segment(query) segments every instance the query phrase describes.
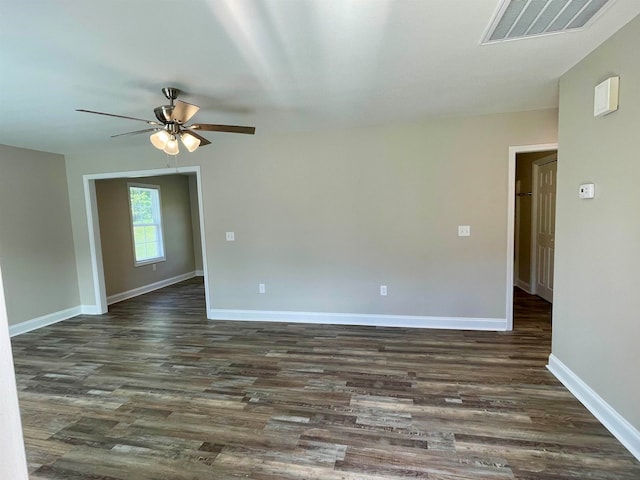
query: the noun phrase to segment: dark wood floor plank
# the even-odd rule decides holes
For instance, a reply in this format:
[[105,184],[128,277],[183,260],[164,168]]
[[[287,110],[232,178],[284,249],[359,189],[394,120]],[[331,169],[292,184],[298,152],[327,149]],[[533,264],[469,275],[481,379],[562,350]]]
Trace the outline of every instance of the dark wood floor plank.
[[206,320],[202,281],[195,279],[111,306],[109,314],[98,317],[77,317],[12,339],[29,469],[32,480],[196,480],[200,479],[377,480],[423,479],[434,480],[488,479],[515,480],[640,479],[640,465],[546,369],[551,339],[551,308],[544,300],[515,291],[515,331],[502,333],[374,327],[215,321]]

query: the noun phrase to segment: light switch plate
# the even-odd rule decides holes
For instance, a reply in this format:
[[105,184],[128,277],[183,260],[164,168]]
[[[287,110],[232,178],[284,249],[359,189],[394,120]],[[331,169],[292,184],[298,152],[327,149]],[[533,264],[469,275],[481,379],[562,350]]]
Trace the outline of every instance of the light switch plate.
[[234,232],[226,232],[226,240],[229,241],[234,241],[235,239],[235,237]]
[[468,225],[462,225],[458,226],[458,236],[470,236],[470,226]]
[[588,183],[580,185],[579,190],[579,198],[584,199],[590,199],[594,198],[595,194],[595,185],[592,183]]

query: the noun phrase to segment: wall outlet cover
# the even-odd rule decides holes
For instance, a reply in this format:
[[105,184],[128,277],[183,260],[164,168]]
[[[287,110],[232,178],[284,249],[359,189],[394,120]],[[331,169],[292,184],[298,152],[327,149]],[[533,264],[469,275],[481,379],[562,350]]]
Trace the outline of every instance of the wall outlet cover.
[[458,236],[470,236],[470,226],[468,225],[462,225],[458,226]]
[[588,183],[580,185],[579,190],[579,198],[584,199],[590,199],[594,198],[595,194],[595,185],[592,183]]

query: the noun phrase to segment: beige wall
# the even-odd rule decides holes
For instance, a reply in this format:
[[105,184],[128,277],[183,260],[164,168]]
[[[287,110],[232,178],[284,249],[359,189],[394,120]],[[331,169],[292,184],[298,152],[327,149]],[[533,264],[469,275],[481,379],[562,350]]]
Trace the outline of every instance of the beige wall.
[[[121,178],[95,181],[104,269],[106,293],[110,296],[195,271],[189,184],[188,178],[182,174],[138,179]],[[155,272],[151,264],[134,267],[131,224],[128,199],[127,182],[155,185],[160,187],[161,204],[166,261],[157,262]]]
[[[640,377],[637,372],[640,334],[638,282],[640,267],[640,222],[638,214],[639,201],[637,183],[640,176],[640,165],[637,140],[640,129],[640,68],[637,49],[640,32],[639,16],[562,77],[560,84],[560,110],[554,322],[552,352],[636,428],[640,430]],[[602,118],[593,118],[594,87],[609,76],[620,75],[620,110]],[[577,196],[578,185],[587,182],[595,182],[596,199],[582,200]]]
[[79,298],[65,169],[64,156],[0,145],[0,262],[2,266],[9,324],[12,325],[56,312],[79,306]]
[[[178,157],[179,165],[200,164],[209,279],[213,308],[505,318],[508,146],[556,142],[556,110],[517,113],[443,119],[394,126],[283,135],[258,134],[254,137],[219,134],[212,145]],[[143,142],[138,146],[132,144],[125,147],[67,156],[67,168],[82,301],[94,302],[82,181],[82,174],[118,171],[164,168],[165,157]],[[471,225],[472,237],[457,238],[457,225]],[[382,283],[388,286],[390,295],[381,298],[378,288]],[[225,231],[235,231],[236,242],[225,242]],[[267,284],[267,294],[258,295],[258,282]]]

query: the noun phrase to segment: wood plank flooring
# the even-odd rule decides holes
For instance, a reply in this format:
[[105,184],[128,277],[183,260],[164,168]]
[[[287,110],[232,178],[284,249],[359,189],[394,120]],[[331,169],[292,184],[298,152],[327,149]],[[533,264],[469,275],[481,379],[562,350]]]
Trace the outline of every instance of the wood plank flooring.
[[206,320],[202,282],[195,279],[112,306],[108,315],[97,317],[83,316],[12,338],[26,447],[31,480],[76,480],[323,479],[420,479],[441,480],[480,479],[562,480],[575,479],[640,479],[640,465],[545,368],[550,350],[550,307],[546,302],[516,291],[516,331],[507,333],[245,322],[215,322]]

